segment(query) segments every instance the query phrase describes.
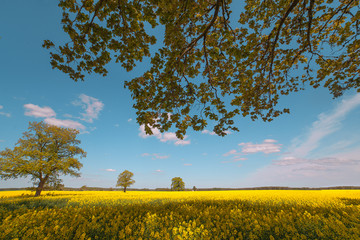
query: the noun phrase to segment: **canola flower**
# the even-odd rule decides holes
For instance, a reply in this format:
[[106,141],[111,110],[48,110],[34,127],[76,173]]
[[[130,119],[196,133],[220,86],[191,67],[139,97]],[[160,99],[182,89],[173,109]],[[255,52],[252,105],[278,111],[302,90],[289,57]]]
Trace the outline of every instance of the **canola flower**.
[[8,191],[0,192],[0,239],[158,239],[286,239],[360,239],[360,190],[242,190],[237,191],[156,192],[152,191],[129,191],[125,193],[118,191],[62,191],[44,192],[43,196],[36,198],[32,197],[33,193],[26,191]]

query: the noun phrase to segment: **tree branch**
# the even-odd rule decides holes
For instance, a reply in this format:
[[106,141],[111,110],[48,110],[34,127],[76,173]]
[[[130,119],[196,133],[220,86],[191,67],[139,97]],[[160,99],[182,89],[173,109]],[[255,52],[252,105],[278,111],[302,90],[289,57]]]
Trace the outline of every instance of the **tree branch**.
[[311,33],[312,19],[314,3],[314,0],[309,0],[310,2],[308,12],[308,19],[309,17],[307,32],[307,40],[309,47],[310,51],[312,51],[311,41],[310,36],[311,38]]
[[215,6],[215,11],[213,17],[208,25],[202,33],[198,37],[191,41],[191,42],[182,52],[178,58],[178,60],[179,60],[192,49],[199,40],[204,37],[215,22],[218,15],[219,10],[221,2],[221,0],[217,0],[217,2]]

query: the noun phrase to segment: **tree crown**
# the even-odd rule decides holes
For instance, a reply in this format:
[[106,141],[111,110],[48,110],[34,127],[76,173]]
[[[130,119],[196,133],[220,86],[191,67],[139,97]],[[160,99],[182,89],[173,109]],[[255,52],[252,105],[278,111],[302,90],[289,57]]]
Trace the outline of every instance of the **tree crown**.
[[69,175],[77,177],[81,174],[77,171],[83,166],[76,157],[79,156],[81,158],[86,156],[86,152],[78,146],[81,141],[75,138],[79,132],[78,130],[59,127],[50,125],[43,122],[31,122],[28,129],[18,141],[13,149],[6,148],[5,150],[0,152],[0,178],[6,179],[30,176],[33,181],[52,183],[59,184],[59,175]]
[[134,181],[132,178],[134,174],[131,172],[127,170],[126,170],[119,174],[116,186],[124,187],[125,188],[135,183],[135,179]]
[[[145,127],[146,133],[151,134],[153,128],[158,128],[161,132],[169,130],[172,126],[176,126],[178,138],[183,138],[189,126],[196,130],[202,130],[207,126],[209,121],[215,121],[214,132],[222,136],[226,135],[227,130],[239,130],[233,123],[236,116],[248,116],[253,120],[271,121],[283,113],[289,113],[289,108],[279,109],[275,108],[280,96],[301,90],[307,83],[316,88],[321,85],[329,89],[334,97],[341,96],[345,90],[354,88],[360,93],[359,62],[360,45],[359,34],[359,1],[353,0],[316,1],[312,0],[290,0],[276,1],[254,0],[242,1],[238,19],[233,19],[232,6],[232,0],[188,1],[179,0],[167,1],[159,1],[61,0],[59,4],[63,11],[62,23],[64,31],[70,38],[69,42],[57,48],[51,40],[44,41],[44,48],[56,48],[51,54],[51,65],[67,74],[76,81],[85,79],[85,74],[95,73],[106,76],[108,72],[106,65],[113,59],[129,72],[146,57],[150,58],[150,66],[143,75],[125,82],[125,87],[129,89],[135,102],[134,107],[137,111],[137,122]],[[149,33],[151,28],[164,29],[163,43],[152,52],[150,47],[156,43],[157,38]]]
[[175,191],[181,191],[185,190],[185,184],[182,179],[181,177],[174,177],[173,179],[172,177],[171,189]]

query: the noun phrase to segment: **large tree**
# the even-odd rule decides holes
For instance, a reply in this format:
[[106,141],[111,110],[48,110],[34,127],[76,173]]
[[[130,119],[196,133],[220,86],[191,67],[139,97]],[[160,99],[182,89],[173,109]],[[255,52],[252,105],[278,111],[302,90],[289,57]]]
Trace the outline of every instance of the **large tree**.
[[0,179],[7,179],[25,177],[30,177],[37,185],[35,196],[39,196],[41,192],[46,184],[59,184],[61,175],[69,175],[77,177],[81,175],[78,171],[82,166],[77,157],[86,157],[86,152],[78,146],[81,142],[76,138],[79,131],[74,129],[64,128],[51,125],[41,122],[31,122],[28,129],[18,141],[13,149],[6,149],[0,152]]
[[[249,0],[243,1],[214,0],[60,0],[59,6],[63,11],[62,25],[65,32],[70,37],[69,42],[61,46],[57,46],[50,40],[44,41],[44,47],[54,49],[51,53],[51,66],[68,74],[75,81],[84,80],[87,74],[95,73],[106,76],[108,72],[106,66],[112,59],[130,72],[143,57],[150,57],[150,65],[143,75],[125,82],[125,86],[130,90],[135,101],[134,107],[137,111],[137,122],[145,127],[146,133],[151,134],[154,127],[163,132],[175,125],[178,137],[182,138],[189,126],[198,131],[204,129],[210,120],[215,122],[214,131],[219,135],[225,135],[227,129],[238,130],[234,123],[234,118],[239,115],[248,116],[253,120],[260,118],[264,121],[269,121],[283,113],[289,113],[289,108],[279,109],[275,108],[280,96],[301,90],[308,84],[316,88],[320,86],[328,88],[335,98],[342,95],[346,89],[356,89],[360,92],[359,62],[360,44],[360,13],[358,0]],[[159,38],[163,42],[150,48]],[[152,36],[154,32],[151,28],[162,35]]]
[[134,181],[132,178],[134,174],[131,172],[127,170],[126,170],[119,174],[116,186],[118,186],[123,187],[123,191],[126,192],[127,187],[135,183],[135,179]]
[[176,177],[172,178],[171,186],[171,190],[176,191],[184,191],[185,189],[185,184],[182,179],[181,177]]

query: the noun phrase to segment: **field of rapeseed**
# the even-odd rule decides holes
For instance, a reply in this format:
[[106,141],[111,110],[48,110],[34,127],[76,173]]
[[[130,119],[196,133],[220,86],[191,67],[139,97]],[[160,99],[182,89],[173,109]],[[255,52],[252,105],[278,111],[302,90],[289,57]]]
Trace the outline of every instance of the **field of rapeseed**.
[[257,190],[255,191],[216,191],[182,192],[142,192],[130,191],[126,193],[118,191],[101,192],[91,191],[72,191],[44,192],[43,196],[36,198],[32,197],[33,193],[26,191],[16,191],[0,192],[0,239],[138,239],[253,239],[360,239],[360,190],[324,190],[320,191],[310,190]]

